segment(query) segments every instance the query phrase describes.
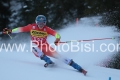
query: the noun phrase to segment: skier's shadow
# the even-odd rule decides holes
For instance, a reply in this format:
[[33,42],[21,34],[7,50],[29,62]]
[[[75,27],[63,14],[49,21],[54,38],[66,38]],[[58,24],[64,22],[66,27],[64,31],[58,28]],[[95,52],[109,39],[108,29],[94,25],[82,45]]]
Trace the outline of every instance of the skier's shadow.
[[[61,66],[56,64],[49,66],[46,68],[50,71],[54,71],[55,69],[55,71],[59,69],[62,69],[70,71],[76,71],[77,73],[77,71],[73,69],[67,68],[65,66]],[[66,66],[68,66],[67,64]],[[71,66],[70,65],[70,67],[71,67]]]
[[[28,64],[33,66],[37,66],[35,65],[39,66],[44,67],[44,64],[40,62],[30,61],[17,59],[10,59],[10,61],[13,61],[17,63]],[[50,71],[52,70],[52,71],[56,70],[61,69],[72,71],[76,71],[77,72],[76,70],[67,68],[63,66],[60,66],[56,64],[52,65],[51,65],[45,68]],[[66,66],[68,66],[67,64]],[[71,66],[70,65],[70,67],[71,67]]]

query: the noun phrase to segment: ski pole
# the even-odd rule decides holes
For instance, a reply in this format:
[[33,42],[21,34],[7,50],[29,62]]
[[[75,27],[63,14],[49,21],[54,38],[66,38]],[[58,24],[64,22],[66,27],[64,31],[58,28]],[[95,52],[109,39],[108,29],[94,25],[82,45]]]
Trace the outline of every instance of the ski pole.
[[114,37],[112,38],[98,38],[85,40],[73,40],[62,42],[58,42],[60,43],[64,43],[77,42],[84,42],[97,40],[105,40],[116,39]]
[[10,38],[12,39],[12,36],[11,35],[7,33]]
[[[12,36],[11,35],[7,33],[7,34],[12,40]],[[0,32],[0,36],[2,33],[3,32]]]

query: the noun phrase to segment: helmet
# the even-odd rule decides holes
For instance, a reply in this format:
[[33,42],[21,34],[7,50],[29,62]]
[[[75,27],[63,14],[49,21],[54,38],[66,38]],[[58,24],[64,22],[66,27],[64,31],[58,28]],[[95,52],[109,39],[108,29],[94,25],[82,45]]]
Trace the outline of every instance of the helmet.
[[38,15],[35,20],[35,21],[39,28],[43,28],[46,24],[46,17],[43,15]]

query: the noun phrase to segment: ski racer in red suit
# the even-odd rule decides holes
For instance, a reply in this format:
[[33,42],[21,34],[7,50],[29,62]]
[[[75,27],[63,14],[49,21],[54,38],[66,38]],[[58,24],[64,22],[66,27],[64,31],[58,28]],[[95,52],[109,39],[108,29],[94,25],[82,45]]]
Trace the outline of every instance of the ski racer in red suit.
[[[54,49],[50,46],[49,45],[47,42],[47,36],[50,35],[55,36],[56,39],[54,43],[56,44],[54,45],[58,45],[59,42],[61,37],[56,31],[52,29],[47,26],[46,25],[46,17],[43,15],[38,15],[35,20],[35,23],[33,24],[29,24],[26,26],[16,28],[11,30],[6,28],[4,29],[3,30],[3,34],[11,33],[26,32],[30,32],[32,43],[35,45],[37,45],[37,47],[32,47],[32,51],[35,55],[35,56],[40,58],[40,59],[45,61],[46,62],[44,66],[45,67],[46,67],[50,64],[54,64],[54,63],[48,56],[56,58],[58,58],[58,56],[61,57]],[[80,72],[82,72],[85,76],[87,72],[88,71],[86,71],[80,66],[71,59],[67,58],[62,58],[63,62],[64,62],[69,65],[76,69]]]

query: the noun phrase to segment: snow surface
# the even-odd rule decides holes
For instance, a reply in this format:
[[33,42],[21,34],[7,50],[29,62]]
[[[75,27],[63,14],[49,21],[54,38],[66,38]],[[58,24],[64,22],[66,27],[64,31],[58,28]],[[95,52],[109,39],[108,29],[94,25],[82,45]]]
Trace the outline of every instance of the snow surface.
[[[70,50],[66,52],[60,51],[59,52],[58,48],[61,48],[64,44],[59,45],[57,48],[57,49],[58,53],[62,55],[72,59],[81,66],[88,71],[88,72],[87,76],[85,76],[76,70],[69,66],[55,59],[51,58],[56,64],[56,66],[55,67],[51,67],[45,68],[43,66],[45,62],[34,56],[33,53],[29,52],[30,50],[24,50],[27,52],[18,52],[14,50],[13,52],[2,50],[0,53],[0,80],[109,80],[109,77],[111,77],[111,80],[120,80],[120,70],[114,69],[112,69],[104,67],[104,62],[106,62],[107,63],[117,51],[116,50],[109,52],[111,51],[106,51],[104,52],[100,51],[100,45],[104,43],[105,44],[109,45],[111,43],[115,45],[117,44],[117,40],[111,40],[113,39],[109,40],[102,40],[96,41],[82,42],[78,45],[92,44],[90,45],[94,44],[95,47],[93,51],[86,52],[85,50],[82,51],[80,50],[76,52],[73,52]],[[109,38],[120,35],[119,34],[119,33],[113,31],[116,30],[112,27],[102,26],[104,27],[99,27],[99,25],[96,25],[96,22],[94,22],[99,20],[95,18],[92,18],[92,20],[89,18],[84,18],[79,22],[80,24],[71,24],[67,25],[68,27],[64,29],[58,30],[58,31],[62,37],[60,41],[78,40],[90,39],[97,38]],[[48,37],[48,42],[52,44],[55,38],[51,36]],[[29,42],[26,42],[27,46],[27,48],[25,49],[29,49]],[[112,47],[109,47],[112,51],[113,47],[114,46],[110,46]],[[73,42],[74,45],[78,43],[77,42]],[[65,51],[67,47],[68,46],[64,46]],[[71,43],[68,43],[69,46],[71,46]],[[103,49],[107,48],[104,45]],[[74,50],[76,49],[75,47]]]

